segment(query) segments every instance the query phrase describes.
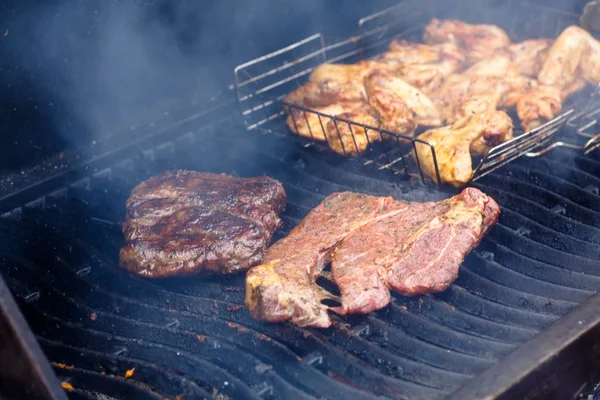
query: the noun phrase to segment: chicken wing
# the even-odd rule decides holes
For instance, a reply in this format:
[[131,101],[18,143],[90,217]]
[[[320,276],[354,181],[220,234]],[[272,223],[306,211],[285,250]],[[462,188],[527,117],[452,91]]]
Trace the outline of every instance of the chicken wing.
[[330,148],[337,153],[343,155],[355,155],[364,152],[370,144],[384,139],[378,129],[370,129],[357,125],[358,124],[378,128],[379,122],[369,105],[363,103],[358,107],[348,112],[337,115],[337,117],[353,122],[353,123],[331,120],[327,123],[326,130],[327,141]]
[[308,82],[286,96],[283,100],[286,103],[293,104],[309,108],[325,107],[333,104],[337,102],[355,102],[363,100],[363,93],[351,85],[341,85],[337,82],[330,81],[326,81],[321,83],[313,82]]
[[405,126],[405,123],[397,124],[399,116],[403,121],[406,114],[402,112],[403,107],[398,106],[399,102],[405,103],[407,108],[414,113],[414,120],[417,124],[425,126],[437,126],[441,125],[440,115],[437,109],[431,100],[422,92],[416,88],[410,85],[400,78],[386,72],[380,71],[376,71],[365,77],[365,88],[369,102],[379,115],[385,129],[395,130],[401,126]]
[[[447,183],[459,187],[469,182],[473,175],[472,160],[470,151],[473,146],[478,152],[492,146],[494,142],[500,143],[511,138],[513,129],[512,120],[504,111],[492,111],[465,117],[449,126],[429,130],[417,137],[427,142],[434,146],[441,183]],[[434,159],[430,147],[424,144],[416,142],[416,155],[423,172],[437,182]]]
[[534,85],[537,83],[534,78],[529,77],[522,74],[518,66],[506,55],[498,55],[498,54],[482,60],[473,65],[464,72],[465,75],[483,77],[494,77],[501,78],[510,88],[510,90],[520,90]]
[[362,108],[364,103],[358,102],[340,102],[324,107],[317,107],[312,110],[325,115],[321,115],[314,112],[300,110],[296,108],[291,108],[288,110],[289,114],[286,121],[288,126],[292,132],[300,136],[320,141],[326,141],[326,128],[331,119],[325,116],[336,116],[344,113],[348,113],[358,108]]
[[485,123],[487,126],[479,137],[472,141],[469,149],[472,155],[482,157],[486,155],[492,148],[513,138],[514,126],[511,118],[503,111],[493,111],[491,112],[481,113],[479,119],[480,123]]
[[322,64],[316,67],[309,76],[309,82],[295,90],[284,99],[285,102],[306,107],[322,107],[330,105],[337,102],[352,102],[361,101],[366,98],[363,83],[364,76],[375,69],[390,69],[389,65],[372,61],[363,61],[355,64]]
[[465,55],[464,51],[452,43],[446,43],[430,45],[409,42],[404,40],[393,40],[389,47],[389,51],[384,53],[377,58],[378,61],[389,65],[394,68],[394,74],[400,77],[407,82],[427,93],[429,93],[440,85],[446,77],[459,70],[465,63]]
[[382,139],[378,130],[372,129],[365,129],[361,126],[341,121],[336,121],[328,117],[335,117],[372,127],[379,128],[379,122],[368,104],[364,102],[342,102],[323,107],[314,108],[314,112],[291,108],[286,122],[291,131],[300,136],[319,141],[326,141],[331,149],[342,155],[353,155],[364,151],[372,143]]
[[510,39],[506,32],[497,26],[480,24],[480,25],[469,24],[458,20],[446,20],[432,19],[425,27],[424,42],[430,44],[451,42],[467,50],[468,57],[468,61],[472,63],[480,60],[493,54],[496,49],[503,48],[510,44]]
[[527,132],[540,126],[544,123],[556,117],[561,110],[562,106],[562,96],[561,89],[555,86],[540,85],[533,88],[520,97],[516,104],[517,115],[521,122],[522,129]]
[[417,126],[414,113],[401,98],[385,90],[381,90],[377,88],[370,88],[368,102],[375,114],[379,119],[381,128],[390,131],[410,136],[413,134]]
[[561,33],[549,49],[546,59],[538,75],[538,80],[541,85],[554,86],[561,88],[571,82],[576,77],[575,73],[579,65],[583,55],[588,46],[590,37],[589,33],[577,26],[570,26]]

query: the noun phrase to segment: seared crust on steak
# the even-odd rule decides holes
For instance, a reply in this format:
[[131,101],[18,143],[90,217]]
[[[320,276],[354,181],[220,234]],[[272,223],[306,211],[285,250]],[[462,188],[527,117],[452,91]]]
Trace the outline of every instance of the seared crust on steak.
[[[406,296],[445,290],[457,277],[459,268],[464,257],[497,221],[500,211],[495,201],[477,189],[467,188],[458,195],[436,203],[411,203],[396,201],[389,197],[377,197],[348,192],[332,194],[308,214],[304,220],[286,237],[274,244],[266,253],[263,264],[251,269],[246,276],[246,304],[254,318],[272,322],[290,321],[300,326],[327,327],[331,324],[328,309],[340,314],[365,313],[385,307],[391,301],[390,288]],[[316,284],[316,279],[328,262],[332,262],[332,275],[341,292],[341,307],[328,307],[320,302],[328,296]]]
[[260,262],[273,234],[281,225],[279,215],[285,207],[286,195],[282,185],[274,179],[266,177],[239,178],[226,175],[179,170],[165,172],[140,183],[131,193],[126,205],[127,213],[123,228],[125,243],[120,252],[120,266],[141,276],[153,278],[193,274],[203,270],[219,274],[229,274],[247,270]]

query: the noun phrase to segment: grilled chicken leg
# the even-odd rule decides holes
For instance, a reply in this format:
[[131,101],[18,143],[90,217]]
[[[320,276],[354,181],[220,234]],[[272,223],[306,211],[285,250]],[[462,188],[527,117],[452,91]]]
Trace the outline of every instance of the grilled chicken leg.
[[[481,152],[485,149],[506,141],[512,137],[513,126],[511,118],[503,111],[492,111],[468,116],[461,119],[452,125],[427,131],[418,137],[434,146],[441,183],[447,183],[459,187],[467,183],[471,178],[473,174],[471,154],[470,149],[474,148],[477,152]],[[434,159],[430,147],[420,143],[416,143],[418,160],[423,172],[437,182]]]
[[576,71],[580,63],[583,53],[587,49],[590,36],[586,31],[579,27],[575,26],[570,26],[561,33],[549,50],[545,61],[538,75],[538,80],[541,85],[554,86],[560,88],[568,84],[574,79]]

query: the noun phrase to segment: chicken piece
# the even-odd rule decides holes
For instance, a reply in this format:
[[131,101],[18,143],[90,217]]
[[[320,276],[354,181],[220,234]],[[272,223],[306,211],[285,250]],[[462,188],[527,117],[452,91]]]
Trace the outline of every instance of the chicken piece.
[[510,109],[515,107],[519,100],[525,95],[531,92],[534,88],[538,86],[538,82],[532,78],[527,86],[515,88],[510,90],[504,97],[501,103],[501,107],[506,109]]
[[576,75],[575,74],[584,53],[588,48],[591,36],[588,32],[577,26],[570,26],[561,33],[549,49],[546,59],[538,75],[538,80],[541,85],[554,86],[561,88],[571,82]]
[[[504,54],[495,54],[494,56],[482,60],[468,68],[463,74],[467,76],[482,78],[488,77],[494,79],[489,82],[494,82],[487,92],[480,93],[478,89],[472,88],[468,94],[473,95],[462,107],[463,112],[456,115],[460,118],[469,114],[495,109],[500,106],[507,107],[515,106],[518,100],[524,93],[528,89],[537,85],[537,81],[534,79],[521,74],[520,70],[510,59],[508,55]],[[478,102],[483,101],[474,108],[473,104],[474,101]]]
[[439,45],[430,45],[402,40],[397,39],[392,41],[389,46],[389,51],[384,53],[380,56],[382,60],[392,65],[425,64],[438,62],[441,58],[440,50],[441,50]]
[[503,55],[509,58],[520,74],[532,77],[536,77],[547,55],[547,51],[552,43],[552,39],[544,39],[538,39],[526,40],[518,43],[514,43],[504,48],[500,49],[495,53],[498,55]]
[[447,77],[460,69],[460,65],[455,59],[447,59],[437,63],[416,65],[407,65],[397,68],[395,72],[396,74],[410,84],[423,91],[424,93],[429,94],[439,87]]
[[384,54],[384,59],[389,63],[394,63],[406,65],[425,64],[437,63],[445,59],[453,59],[463,65],[466,61],[465,51],[453,43],[444,43],[428,44],[416,43],[398,39],[392,41],[389,46],[389,51]]
[[483,113],[487,111],[492,111],[497,109],[507,91],[507,87],[499,83],[496,91],[492,86],[492,91],[482,93],[478,93],[469,98],[460,106],[459,110],[450,120],[453,122],[466,116]]
[[414,65],[406,65],[397,68],[394,74],[404,80],[404,81],[427,94],[432,92],[442,84],[444,77],[442,70],[439,69],[439,64],[416,64]]
[[414,116],[414,112],[410,110],[404,101],[399,97],[384,90],[375,89],[370,91],[369,104],[380,122],[381,128],[390,131],[401,134],[412,136],[417,126]]
[[517,114],[521,122],[522,129],[526,132],[536,128],[558,116],[561,111],[563,101],[586,86],[586,81],[582,78],[576,78],[561,88],[553,86],[539,85],[533,86],[519,91],[511,92],[505,99],[503,105],[506,107],[516,107]]
[[[405,133],[398,131],[405,127],[406,115],[402,106],[398,105],[400,99],[414,114],[414,120],[417,124],[425,126],[437,126],[441,125],[440,115],[437,109],[431,100],[422,92],[418,89],[408,84],[404,80],[389,73],[381,71],[376,71],[365,77],[364,83],[369,103],[381,118],[382,124],[386,129],[393,130],[399,133]],[[399,117],[402,122],[398,124]]]
[[338,119],[339,118],[354,122],[350,123],[341,121],[329,120],[326,127],[326,135],[328,144],[331,149],[337,153],[343,155],[355,155],[364,152],[370,144],[379,141],[383,139],[378,129],[369,129],[355,124],[360,124],[375,128],[379,128],[379,121],[373,114],[371,107],[364,102],[360,106],[348,112],[337,115]]
[[496,55],[484,59],[473,65],[464,72],[464,74],[469,76],[492,77],[502,78],[512,91],[520,90],[532,86],[536,84],[535,79],[529,77],[522,74],[516,64],[506,55]]
[[[478,151],[482,151],[487,147],[491,147],[512,137],[513,126],[511,118],[503,111],[492,111],[465,117],[449,126],[429,130],[418,136],[418,138],[427,142],[434,146],[441,183],[447,183],[459,187],[469,182],[473,175],[472,162],[470,151],[471,146]],[[416,142],[416,155],[423,172],[437,182],[435,165],[430,147],[424,144]]]
[[484,59],[483,59],[467,68],[463,73],[470,76],[485,76],[502,77],[507,75],[515,76],[519,75],[519,72],[508,56],[496,54]]
[[551,86],[557,86],[566,93],[573,94],[575,88],[579,87],[580,83],[574,81],[580,76],[592,85],[598,85],[600,82],[600,43],[587,31],[577,26],[570,26],[561,33],[549,50],[545,61],[538,75],[538,79],[541,84]]
[[483,157],[494,147],[512,139],[514,131],[514,127],[512,119],[503,111],[490,111],[492,112],[480,113],[482,119],[487,118],[487,127],[479,137],[471,142],[470,151],[473,156]]
[[286,97],[283,102],[307,107],[324,107],[339,102],[352,102],[361,101],[366,98],[363,83],[364,76],[375,69],[390,69],[389,65],[372,61],[363,61],[352,65],[340,64],[322,64],[316,67],[309,76],[309,82],[297,89]]
[[351,84],[339,84],[339,82],[329,80],[320,83],[314,82],[308,82],[297,89],[284,98],[283,102],[309,108],[326,107],[338,102],[356,102],[364,100],[362,89],[358,91],[358,87]]
[[518,101],[516,105],[517,116],[520,118],[522,129],[527,132],[538,127],[557,116],[562,107],[562,95],[560,87],[540,85],[526,92]]
[[506,83],[504,79],[496,76],[483,76],[463,74],[456,74],[449,77],[442,85],[442,86],[431,95],[431,99],[440,111],[440,115],[443,121],[447,123],[452,123],[466,116],[476,113],[495,110],[499,106],[504,96],[510,91],[510,85]]
[[389,51],[379,56],[378,61],[389,65],[394,68],[394,74],[400,77],[410,84],[420,89],[426,93],[429,93],[441,85],[444,79],[459,70],[465,63],[465,56],[464,51],[451,43],[446,43],[431,45],[427,45],[400,40],[395,40],[391,42]]
[[510,39],[506,32],[497,26],[493,25],[475,25],[456,20],[446,20],[432,19],[425,28],[424,42],[429,44],[442,43],[453,43],[467,51],[468,61],[472,63],[476,62],[493,54],[495,50],[508,46],[510,43]]
[[286,122],[291,131],[297,135],[316,140],[323,141],[327,140],[325,133],[326,128],[331,119],[326,116],[336,116],[345,113],[352,112],[353,110],[362,106],[365,102],[340,102],[324,107],[318,107],[313,110],[325,115],[320,115],[314,112],[300,110],[300,109],[289,107],[289,113]]

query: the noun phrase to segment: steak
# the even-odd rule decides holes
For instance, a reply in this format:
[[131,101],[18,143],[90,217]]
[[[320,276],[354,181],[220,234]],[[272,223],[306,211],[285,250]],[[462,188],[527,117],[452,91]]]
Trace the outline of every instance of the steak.
[[134,188],[126,204],[126,219],[122,227],[126,242],[120,252],[120,266],[134,273],[148,278],[159,278],[178,275],[188,275],[204,271],[219,274],[228,274],[244,271],[260,263],[274,232],[282,225],[279,215],[285,207],[286,197],[283,187],[278,181],[268,177],[240,178],[226,175],[179,170],[173,170],[150,178]]
[[[340,314],[365,313],[385,307],[391,300],[390,289],[409,296],[445,290],[458,276],[459,267],[464,257],[492,227],[501,213],[495,201],[477,189],[467,188],[458,195],[440,202],[412,203],[397,201],[389,197],[377,197],[348,192],[332,194],[307,215],[305,219],[284,238],[274,244],[266,253],[262,264],[251,269],[246,276],[246,304],[254,318],[272,322],[290,321],[300,326],[327,327],[332,323],[327,311],[331,310]],[[321,303],[332,296],[316,285],[316,279],[329,261],[332,266],[332,276],[341,293],[341,306],[329,307]]]

